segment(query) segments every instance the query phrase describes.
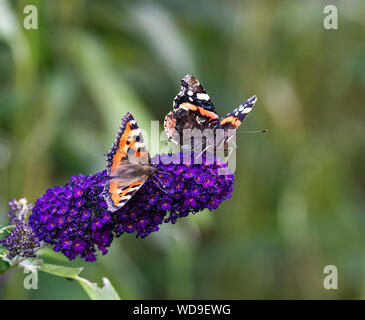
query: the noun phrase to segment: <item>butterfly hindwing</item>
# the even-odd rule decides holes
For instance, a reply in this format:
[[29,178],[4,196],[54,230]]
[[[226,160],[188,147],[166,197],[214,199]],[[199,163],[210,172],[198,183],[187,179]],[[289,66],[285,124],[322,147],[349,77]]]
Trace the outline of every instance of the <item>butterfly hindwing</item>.
[[104,198],[107,202],[109,211],[113,212],[119,209],[124,206],[127,202],[134,194],[143,184],[145,180],[141,180],[135,181],[131,184],[126,183],[122,178],[111,178],[105,185],[103,193]]
[[106,155],[107,159],[107,172],[111,179],[106,183],[102,194],[108,205],[108,211],[115,211],[122,207],[143,184],[150,175],[152,168],[149,163],[149,156],[139,128],[132,114],[128,113],[122,118],[121,125],[116,136],[115,140],[110,150]]

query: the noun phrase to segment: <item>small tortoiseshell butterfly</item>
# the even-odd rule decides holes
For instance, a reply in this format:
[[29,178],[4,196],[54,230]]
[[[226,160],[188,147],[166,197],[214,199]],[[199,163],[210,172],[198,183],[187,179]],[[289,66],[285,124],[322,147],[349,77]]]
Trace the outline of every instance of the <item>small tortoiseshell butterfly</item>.
[[189,130],[199,129],[203,131],[206,129],[224,129],[224,140],[216,142],[216,147],[221,147],[227,144],[232,135],[228,135],[228,129],[236,130],[246,116],[252,109],[257,101],[257,97],[253,96],[230,113],[220,119],[210,98],[198,80],[194,77],[190,75],[186,75],[181,82],[181,90],[175,98],[173,102],[173,109],[165,118],[164,126],[168,137],[178,145],[182,144],[183,129],[191,129]]
[[132,114],[128,112],[122,119],[120,127],[118,131],[114,142],[109,152],[105,155],[107,158],[107,172],[111,179],[105,185],[102,194],[108,205],[108,210],[113,212],[124,206],[127,202],[142,185],[147,179],[151,177],[157,172],[157,168],[151,165],[151,160],[141,134],[141,132]]

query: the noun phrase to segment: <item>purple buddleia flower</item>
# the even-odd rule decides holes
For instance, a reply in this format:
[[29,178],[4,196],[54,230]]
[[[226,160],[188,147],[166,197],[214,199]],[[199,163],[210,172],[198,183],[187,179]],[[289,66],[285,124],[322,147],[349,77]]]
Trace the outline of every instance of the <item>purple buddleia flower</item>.
[[[61,251],[71,260],[78,256],[88,261],[96,261],[97,249],[105,255],[114,237],[118,237],[124,233],[132,233],[142,238],[159,229],[160,224],[170,222],[174,224],[178,218],[186,217],[190,212],[195,213],[205,209],[216,209],[223,201],[231,196],[232,188],[234,181],[232,173],[228,172],[223,176],[219,174],[219,169],[227,169],[225,163],[214,157],[207,159],[201,164],[187,163],[182,154],[155,156],[152,160],[158,170],[157,176],[147,180],[143,185],[121,209],[112,213],[108,211],[108,207],[104,199],[101,195],[105,184],[109,178],[105,170],[90,176],[74,175],[65,186],[52,188],[36,201],[32,214],[29,218],[29,222],[39,239],[53,245],[55,251]],[[172,163],[164,164],[167,157]]]
[[24,198],[23,198],[18,201],[14,199],[8,203],[9,205],[10,210],[8,214],[9,220],[9,224],[14,225],[16,225],[27,220],[28,216],[31,211],[33,207],[33,205],[32,204],[28,204],[26,199]]
[[16,257],[35,257],[36,251],[42,246],[38,238],[35,234],[32,228],[29,224],[23,222],[16,225],[14,229],[10,231],[10,232],[5,239],[0,240],[0,244],[7,248],[9,252],[7,256],[10,260]]

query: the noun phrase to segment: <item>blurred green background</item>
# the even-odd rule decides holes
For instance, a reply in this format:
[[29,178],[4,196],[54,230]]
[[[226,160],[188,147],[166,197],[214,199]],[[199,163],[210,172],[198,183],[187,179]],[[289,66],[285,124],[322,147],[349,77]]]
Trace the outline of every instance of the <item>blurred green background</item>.
[[[179,220],[176,225],[164,224],[160,231],[143,240],[126,235],[115,241],[107,255],[92,264],[77,260],[71,264],[86,267],[82,275],[91,280],[100,282],[103,275],[109,278],[123,299],[311,299],[365,299],[365,138],[365,4],[364,0],[334,1],[197,1],[189,0],[141,1],[43,0],[21,1],[0,0],[0,223],[7,223],[7,201],[26,196],[32,203],[50,187],[65,184],[71,175],[96,173],[105,167],[104,153],[109,149],[123,114],[128,111],[134,114],[141,127],[148,129],[151,120],[160,120],[161,131],[164,116],[172,108],[172,100],[179,90],[181,78],[188,72],[198,77],[211,97],[220,115],[226,114],[254,93],[258,96],[258,102],[240,130],[270,129],[268,134],[238,134],[236,181],[233,197],[214,212],[205,212]],[[79,284],[40,273],[39,290],[24,290],[22,270],[13,270],[0,276],[0,299],[88,299]],[[325,30],[323,8],[327,4],[337,4],[339,16],[339,30]],[[24,7],[30,3],[38,7],[39,30],[23,29]],[[323,268],[332,264],[338,267],[339,290],[325,290]]]

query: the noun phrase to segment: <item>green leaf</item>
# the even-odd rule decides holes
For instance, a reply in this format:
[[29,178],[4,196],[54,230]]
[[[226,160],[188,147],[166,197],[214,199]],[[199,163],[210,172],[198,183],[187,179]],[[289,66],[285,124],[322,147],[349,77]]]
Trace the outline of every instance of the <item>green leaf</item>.
[[9,253],[8,249],[0,244],[0,258],[1,258],[5,256],[7,256],[8,252]]
[[10,266],[9,262],[6,261],[1,258],[0,259],[0,274],[1,274],[8,270],[8,268],[9,270],[11,266]]
[[14,225],[4,226],[0,225],[0,239],[4,239],[10,232],[15,226]]
[[67,267],[51,264],[49,264],[45,263],[41,265],[40,271],[41,271],[52,274],[58,276],[68,278],[76,279],[76,278],[83,269],[84,268],[77,268]]
[[[8,253],[9,253],[8,249],[1,244],[0,245],[0,274],[4,273],[6,271],[11,267],[9,262],[7,258]],[[2,234],[1,231],[5,228],[2,226],[0,226],[0,239],[5,238],[5,234]]]
[[39,252],[39,256],[41,256],[43,258],[48,258],[56,260],[60,262],[65,262],[66,264],[69,260],[66,257],[66,256],[59,252],[57,252],[52,249],[48,247],[43,247]]
[[103,282],[103,287],[100,288],[96,283],[92,283],[85,279],[81,278],[78,279],[78,280],[80,284],[92,300],[120,300],[119,296],[110,282],[107,278],[104,277],[102,278]]
[[119,296],[110,282],[106,277],[102,278],[103,282],[103,286],[99,287],[96,283],[91,282],[79,276],[83,268],[75,268],[67,267],[51,264],[45,263],[41,265],[40,271],[41,271],[69,279],[77,280],[88,295],[90,299],[95,300],[120,300]]

